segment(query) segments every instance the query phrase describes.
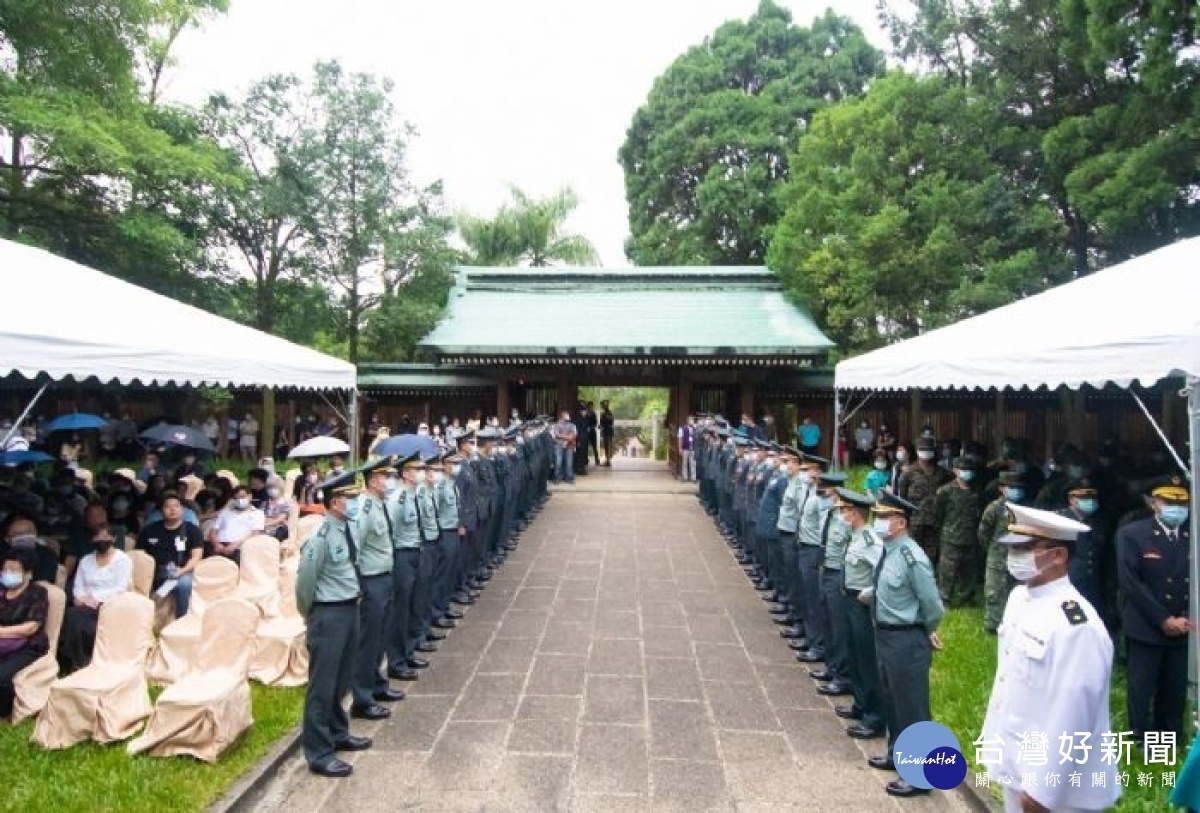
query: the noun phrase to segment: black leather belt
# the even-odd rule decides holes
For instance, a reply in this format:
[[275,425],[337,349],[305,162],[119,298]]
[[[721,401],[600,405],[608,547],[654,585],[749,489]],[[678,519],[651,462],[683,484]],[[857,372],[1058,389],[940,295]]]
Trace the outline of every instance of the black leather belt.
[[844,588],[844,592],[849,596],[853,598],[857,599],[863,590],[854,589],[848,588]]
[[314,607],[328,608],[347,607],[357,606],[359,602],[359,598],[355,598],[339,601],[322,601],[314,602]]
[[823,566],[822,569],[823,573],[842,573],[842,568]]
[[877,630],[889,631],[900,631],[923,630],[923,626],[916,624],[889,624],[877,622],[876,627]]

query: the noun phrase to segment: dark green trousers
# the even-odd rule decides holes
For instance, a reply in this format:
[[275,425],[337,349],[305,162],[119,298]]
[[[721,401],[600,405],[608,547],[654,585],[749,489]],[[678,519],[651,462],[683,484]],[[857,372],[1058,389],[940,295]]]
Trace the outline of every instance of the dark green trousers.
[[848,655],[849,674],[853,690],[854,704],[862,710],[861,725],[870,728],[882,728],[885,722],[880,683],[880,672],[876,659],[876,644],[871,609],[857,600],[855,591],[847,591],[846,599],[849,640]]
[[888,753],[893,754],[897,737],[911,724],[931,720],[929,681],[932,652],[932,646],[923,628],[904,630],[877,629],[875,638],[885,717],[888,730]]
[[359,635],[359,612],[356,604],[337,605],[315,605],[307,617],[307,644],[309,655],[309,676],[304,704],[302,738],[304,753],[309,766],[320,763],[336,755],[336,745],[349,735],[349,719],[342,703],[351,686]]

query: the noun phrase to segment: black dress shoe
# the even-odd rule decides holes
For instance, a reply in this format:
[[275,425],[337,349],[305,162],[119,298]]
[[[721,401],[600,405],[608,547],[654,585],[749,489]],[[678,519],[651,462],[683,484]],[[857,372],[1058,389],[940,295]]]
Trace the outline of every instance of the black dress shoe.
[[391,716],[391,711],[383,706],[376,703],[364,706],[352,705],[349,712],[350,717],[357,719],[374,720],[379,720],[387,718]]
[[[453,629],[457,626],[456,621],[449,618],[441,618],[443,619],[438,619],[433,622],[432,626],[438,629]],[[463,614],[459,613],[457,617],[461,618]]]
[[885,731],[881,728],[872,728],[861,724],[857,724],[846,729],[846,734],[851,737],[857,739],[875,739],[883,736]]
[[787,641],[788,648],[797,653],[806,651],[806,646],[801,644],[800,639],[791,639]]
[[439,651],[436,643],[428,641],[420,643],[416,648],[416,651],[423,653],[431,653]]
[[851,685],[846,682],[842,682],[835,680],[827,683],[817,688],[818,694],[825,696],[845,696],[853,693]]
[[456,610],[450,609],[443,615],[443,620],[461,620],[466,616],[461,612]]
[[447,634],[435,629],[428,632],[425,637],[425,640],[432,642],[446,640]]
[[768,607],[768,612],[774,615],[779,615],[790,616],[790,609],[785,605],[776,604],[776,605]]
[[810,649],[799,652],[796,657],[799,662],[806,663],[817,663],[824,662],[825,658],[824,653]]
[[929,789],[919,788],[908,783],[901,779],[887,783],[886,791],[889,795],[903,798],[927,794],[931,792]]
[[796,620],[794,617],[784,614],[779,614],[771,613],[771,621],[777,625],[791,627],[796,624]]
[[402,669],[396,668],[389,668],[387,674],[389,678],[404,681],[414,681],[418,678],[416,671],[410,668],[406,667]]
[[809,671],[809,676],[818,681],[826,681],[833,680],[835,676],[826,669],[822,670],[816,671]]
[[370,749],[373,745],[373,741],[367,737],[348,735],[335,744],[335,749],[339,751],[362,751]]
[[405,699],[406,695],[403,691],[391,689],[390,687],[385,689],[379,690],[373,693],[373,698],[376,702],[387,703],[399,702]]
[[312,773],[323,776],[333,778],[341,778],[350,776],[353,771],[352,766],[335,757],[331,757],[321,762],[309,764],[309,769]]
[[861,720],[862,716],[862,710],[852,705],[850,706],[836,706],[834,710],[838,717],[845,719]]
[[892,758],[889,754],[888,756],[874,756],[868,758],[868,763],[870,767],[881,770],[895,771],[895,766]]
[[413,669],[423,669],[429,667],[429,662],[420,658],[413,657],[406,660],[407,666]]
[[452,603],[462,606],[467,606],[475,604],[475,598],[468,596],[458,596],[453,598],[452,599]]

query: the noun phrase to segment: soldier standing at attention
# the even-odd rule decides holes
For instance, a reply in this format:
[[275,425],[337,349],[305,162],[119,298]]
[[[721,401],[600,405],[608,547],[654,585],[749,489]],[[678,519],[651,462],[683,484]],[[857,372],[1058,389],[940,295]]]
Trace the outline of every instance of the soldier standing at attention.
[[454,476],[454,484],[458,495],[457,512],[459,523],[459,540],[458,553],[455,565],[453,602],[460,605],[469,605],[475,602],[469,591],[468,580],[473,568],[473,558],[474,540],[479,531],[478,510],[478,482],[474,467],[470,462],[475,450],[475,432],[468,431],[457,436],[456,441],[460,462],[458,471]]
[[389,678],[413,682],[418,677],[410,660],[414,653],[409,647],[409,632],[414,609],[415,587],[420,568],[421,532],[417,507],[416,490],[419,479],[423,479],[424,465],[417,454],[399,462],[401,477],[396,499],[391,505],[393,544],[393,602],[386,642]]
[[812,456],[808,457],[811,486],[808,498],[804,501],[798,529],[798,575],[804,600],[803,612],[808,648],[797,653],[797,660],[803,663],[815,663],[824,661],[826,656],[825,625],[822,620],[822,596],[820,586],[820,572],[823,555],[821,532],[825,517],[820,496],[822,488],[821,481],[824,461]]
[[843,583],[847,607],[848,652],[849,673],[854,700],[847,713],[838,712],[841,717],[859,721],[847,729],[847,735],[857,739],[870,739],[882,736],[885,724],[874,633],[870,607],[873,573],[883,551],[882,544],[867,526],[867,518],[872,502],[869,497],[838,487],[836,506],[843,521],[852,533],[844,558]]
[[352,767],[337,757],[336,752],[366,750],[372,746],[371,739],[350,734],[348,717],[342,703],[351,685],[359,634],[358,611],[360,588],[357,570],[358,550],[350,526],[357,511],[356,499],[362,489],[361,474],[351,473],[332,478],[323,485],[324,503],[327,511],[321,526],[306,544],[299,563],[295,590],[298,611],[306,618],[309,675],[305,698],[302,727],[303,748],[310,772],[329,777],[344,777],[352,774]]
[[1068,507],[1059,511],[1059,515],[1071,518],[1088,526],[1088,530],[1079,534],[1075,542],[1068,565],[1068,574],[1072,583],[1097,611],[1103,621],[1108,622],[1110,618],[1107,603],[1103,599],[1105,576],[1111,576],[1113,562],[1110,553],[1107,522],[1099,510],[1097,491],[1090,480],[1085,478],[1067,488]]
[[933,521],[938,530],[939,556],[937,578],[942,600],[947,606],[962,606],[970,601],[974,593],[978,576],[978,532],[980,517],[979,493],[973,482],[979,464],[973,458],[961,456],[953,460],[954,480],[940,487],[933,498]]
[[[1121,792],[1114,760],[1105,759],[1096,748],[1110,730],[1109,702],[1113,649],[1111,638],[1092,606],[1066,577],[1073,540],[1088,527],[1074,520],[1044,511],[1012,504],[1013,520],[1002,540],[1008,551],[1008,570],[1022,583],[1014,589],[1005,609],[1000,634],[997,669],[980,742],[994,744],[1001,757],[988,767],[991,780],[1005,790],[1005,811],[1104,810],[1115,804]],[[1031,769],[1023,743],[1031,724],[1072,763],[1069,770],[1101,779],[1096,781],[1026,784],[1020,780]]]
[[389,479],[395,484],[396,469],[393,456],[367,463],[362,470],[366,478],[366,490],[359,499],[358,517],[355,523],[355,534],[358,545],[358,568],[362,599],[358,607],[360,632],[352,690],[353,700],[350,717],[373,720],[389,717],[391,713],[381,702],[394,702],[404,699],[404,692],[390,689],[386,677],[381,670],[386,626],[393,600],[392,570],[393,566],[391,520],[385,501]]
[[1192,627],[1189,612],[1190,535],[1188,523],[1190,493],[1187,484],[1178,475],[1155,484],[1150,490],[1154,516],[1127,524],[1117,532],[1117,562],[1119,586],[1122,597],[1121,618],[1126,638],[1128,664],[1127,679],[1128,720],[1135,739],[1143,740],[1147,732],[1175,732],[1179,743],[1184,741],[1184,717],[1188,672],[1188,633]]
[[442,630],[454,628],[456,620],[463,618],[463,614],[452,607],[450,602],[460,568],[460,553],[467,534],[460,518],[457,482],[462,470],[462,457],[452,451],[446,453],[443,459],[443,478],[435,485],[434,492],[439,529],[439,543],[441,550],[437,569],[434,575],[433,604],[433,627]]
[[996,634],[1010,593],[1016,583],[1007,570],[1008,547],[999,540],[1008,533],[1009,514],[1008,504],[1021,504],[1026,497],[1025,482],[1021,475],[1003,470],[999,475],[999,496],[984,509],[979,523],[978,538],[986,556],[984,587],[985,608],[984,625],[986,633]]
[[817,688],[818,693],[827,696],[840,696],[852,693],[848,664],[848,613],[842,585],[845,551],[850,539],[850,529],[838,516],[839,512],[834,506],[837,494],[836,489],[844,485],[846,475],[830,473],[821,475],[819,483],[821,491],[819,498],[822,515],[821,522],[820,543],[822,556],[818,588],[821,598],[820,613],[825,645],[825,669],[818,671],[809,671],[812,678],[828,682]]
[[933,499],[938,489],[949,479],[949,474],[936,463],[936,445],[933,438],[923,437],[917,441],[917,463],[901,475],[897,491],[898,496],[918,507],[918,513],[913,517],[910,534],[926,553],[929,559],[936,565],[938,561],[938,531],[932,517]]
[[[876,504],[874,531],[883,541],[884,551],[874,574],[874,616],[877,654],[888,735],[888,749],[885,756],[870,758],[870,766],[882,769],[894,767],[895,741],[905,729],[916,723],[931,720],[929,677],[933,650],[942,648],[936,630],[944,613],[931,563],[907,532],[908,519],[917,507],[885,492]],[[918,788],[901,779],[887,783],[886,792],[892,796],[907,797],[929,793],[928,789]]]

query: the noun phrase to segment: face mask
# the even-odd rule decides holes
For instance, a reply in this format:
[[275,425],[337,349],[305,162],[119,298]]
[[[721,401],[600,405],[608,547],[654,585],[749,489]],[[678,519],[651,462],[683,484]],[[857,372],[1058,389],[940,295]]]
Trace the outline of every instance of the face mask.
[[399,489],[400,485],[398,478],[394,477],[387,477],[385,481],[385,485],[384,487],[385,493],[389,494],[393,493]]
[[963,482],[970,482],[974,478],[975,474],[974,470],[962,470],[955,473]]
[[812,480],[812,476],[810,472],[806,470],[802,470],[799,474],[800,482],[805,485],[811,484]]
[[99,553],[107,553],[113,546],[113,540],[104,540],[102,541],[95,541],[95,547]]
[[356,520],[359,513],[359,504],[357,499],[346,500],[345,511],[346,518],[351,521]]
[[1094,514],[1098,509],[1098,504],[1096,499],[1080,499],[1077,504],[1079,512],[1085,516]]
[[1023,488],[1013,487],[1009,487],[1005,492],[1006,499],[1010,502],[1019,503],[1026,497],[1025,492]]
[[10,539],[9,542],[12,548],[18,549],[35,549],[38,543],[38,537],[34,535],[30,535],[26,534]]
[[1167,505],[1162,507],[1160,513],[1160,517],[1163,523],[1172,528],[1176,528],[1182,525],[1188,518],[1189,514],[1189,510],[1187,506]]
[[1013,578],[1020,582],[1026,582],[1038,576],[1041,570],[1037,564],[1035,552],[1031,550],[1020,552],[1010,550],[1007,555],[1006,563],[1008,571]]
[[820,506],[823,511],[827,511],[831,509],[833,505],[833,499],[829,497],[820,497]]
[[281,490],[276,487],[270,487],[267,491],[270,498],[274,499],[278,499],[281,495]]
[[875,519],[872,527],[874,532],[882,538],[890,538],[891,534],[891,524],[890,520],[880,518]]
[[456,464],[452,466],[450,472],[452,476],[458,476],[461,471],[461,465]]
[[118,498],[113,501],[112,506],[113,510],[118,513],[126,511],[129,507],[129,501],[126,499]]
[[1067,474],[1070,479],[1077,480],[1084,476],[1084,469],[1082,466],[1072,465],[1067,467]]
[[433,476],[433,481],[435,485],[441,484],[445,478],[443,472],[435,472]]
[[881,460],[877,460],[874,464],[875,470],[885,470],[888,465],[886,461]]
[[239,510],[244,510],[249,507],[250,503],[249,498],[242,497],[244,498],[237,498],[233,501],[234,503],[234,507]]
[[934,459],[935,455],[933,451],[926,450],[918,451],[918,456],[920,460],[928,461]]
[[896,452],[896,460],[899,464],[907,461],[907,454],[905,451],[901,450]]
[[21,574],[9,572],[0,573],[0,585],[7,589],[16,589],[23,583],[24,579]]

